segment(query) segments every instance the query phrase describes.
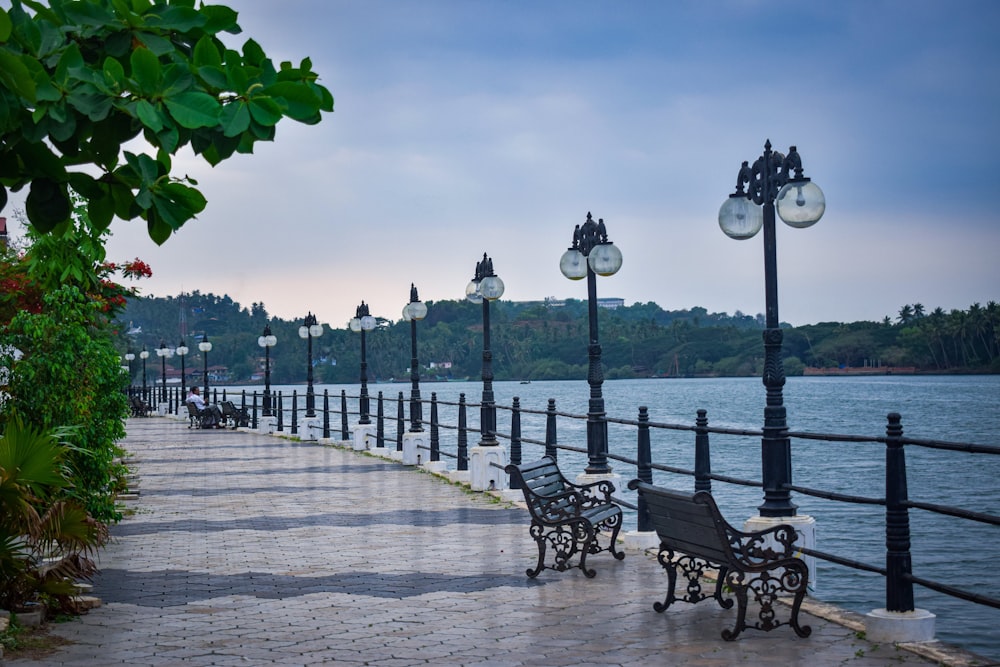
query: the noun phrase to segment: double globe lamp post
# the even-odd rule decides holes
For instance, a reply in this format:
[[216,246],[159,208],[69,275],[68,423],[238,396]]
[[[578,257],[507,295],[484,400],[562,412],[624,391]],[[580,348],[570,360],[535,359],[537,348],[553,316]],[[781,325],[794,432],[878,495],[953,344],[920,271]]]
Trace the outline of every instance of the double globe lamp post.
[[269,324],[266,324],[262,334],[258,339],[258,345],[264,349],[265,353],[265,386],[263,398],[262,413],[264,417],[268,417],[272,416],[272,406],[270,388],[270,348],[274,346],[277,341],[276,337],[272,334]]
[[480,442],[470,453],[470,486],[472,490],[487,490],[493,488],[502,488],[497,482],[498,473],[494,466],[502,470],[506,464],[506,453],[496,439],[496,409],[493,385],[492,352],[490,346],[490,303],[500,298],[504,292],[504,283],[494,272],[492,260],[484,253],[482,260],[477,263],[474,276],[466,288],[466,296],[469,301],[482,304],[483,331],[482,376],[483,385],[480,416]]
[[789,486],[792,482],[790,443],[782,392],[785,379],[781,353],[783,335],[778,314],[778,291],[775,228],[775,213],[792,228],[806,228],[816,223],[825,212],[825,198],[820,188],[803,175],[801,159],[795,146],[791,146],[787,156],[772,150],[768,139],[763,154],[751,165],[744,160],[737,176],[736,190],[723,204],[719,213],[719,224],[725,235],[738,240],[752,239],[763,227],[766,316],[763,336],[765,355],[763,382],[766,389],[766,401],[762,442],[762,475],[764,494],[763,504],[758,507],[761,517],[795,517],[797,507],[791,501]]
[[143,374],[142,375],[142,399],[145,403],[149,403],[149,396],[147,388],[147,383],[146,360],[149,356],[148,350],[143,345],[143,348],[139,354],[139,356],[142,361]]
[[204,386],[203,399],[207,404],[209,401],[209,385],[208,362],[208,353],[212,348],[212,344],[208,339],[207,334],[204,334],[198,345],[199,350],[202,352],[203,362],[203,376]]
[[181,371],[180,379],[181,383],[181,401],[186,400],[185,390],[186,380],[185,357],[190,351],[182,337],[179,344],[175,350],[175,354],[180,357]]
[[173,351],[166,346],[165,342],[162,339],[160,346],[156,349],[156,353],[161,359],[161,384],[160,401],[165,403],[167,400],[167,390],[166,385],[167,381],[166,374],[166,359],[173,356]]
[[589,360],[588,381],[590,388],[587,428],[588,465],[584,474],[606,476],[612,474],[608,461],[608,429],[602,389],[604,377],[601,361],[602,348],[599,341],[596,284],[596,276],[612,276],[620,270],[623,259],[620,250],[609,240],[603,218],[595,222],[588,211],[586,222],[575,227],[572,245],[561,257],[560,269],[564,276],[572,280],[587,279],[588,295],[589,340],[588,351]]
[[306,405],[305,418],[312,418],[316,416],[315,409],[315,400],[313,382],[312,340],[322,335],[323,331],[323,326],[319,324],[316,317],[310,311],[304,320],[304,324],[300,326],[298,331],[300,338],[307,340],[307,382]]
[[411,345],[411,361],[410,374],[411,384],[410,407],[410,425],[409,432],[422,432],[422,407],[419,384],[419,371],[417,349],[417,322],[425,318],[427,313],[427,306],[419,300],[417,289],[411,282],[410,299],[402,312],[403,320],[410,323]]
[[370,412],[370,400],[367,383],[366,333],[374,329],[376,325],[376,319],[370,313],[368,305],[363,301],[356,309],[356,316],[349,321],[349,328],[356,333],[360,333],[361,348],[360,353],[360,381],[361,385],[359,407],[359,425],[371,425]]

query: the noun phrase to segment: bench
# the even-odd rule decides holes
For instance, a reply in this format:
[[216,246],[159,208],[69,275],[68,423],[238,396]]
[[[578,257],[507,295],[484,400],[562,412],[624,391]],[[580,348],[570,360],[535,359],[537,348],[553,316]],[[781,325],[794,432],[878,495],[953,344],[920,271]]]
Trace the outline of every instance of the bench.
[[206,423],[212,416],[208,409],[198,410],[192,402],[185,402],[185,406],[187,407],[189,420],[189,428],[212,428],[213,426]]
[[131,416],[136,417],[144,417],[148,416],[152,409],[150,405],[144,401],[141,397],[133,395],[130,399]]
[[231,423],[234,430],[240,426],[245,427],[249,426],[250,417],[245,408],[237,408],[232,401],[227,400],[220,403],[223,420]]
[[[596,572],[586,567],[587,555],[608,551],[619,561],[625,557],[616,547],[617,536],[622,525],[622,511],[612,500],[614,484],[605,480],[586,485],[574,485],[564,478],[552,457],[547,456],[532,463],[506,466],[505,471],[520,483],[531,518],[530,534],[536,542],[538,549],[538,561],[536,567],[525,572],[533,579],[544,569],[563,571],[577,566],[589,578],[595,577]],[[552,546],[555,558],[550,566],[545,563],[546,546]],[[601,531],[612,531],[606,547],[600,544]],[[579,563],[573,566],[570,561],[579,553]]]
[[[775,618],[774,605],[780,595],[793,595],[789,624],[800,637],[809,637],[812,628],[798,625],[798,613],[806,592],[808,572],[805,562],[794,556],[795,529],[784,523],[759,532],[745,533],[735,529],[723,518],[711,494],[705,491],[687,494],[655,486],[636,479],[629,482],[628,487],[638,492],[646,507],[660,541],[658,560],[668,573],[668,588],[665,601],[653,603],[656,612],[663,612],[676,600],[693,603],[712,597],[725,609],[732,608],[733,600],[723,596],[724,588],[734,592],[738,605],[737,620],[733,630],[725,629],[721,633],[724,640],[733,640],[746,628],[768,631],[785,624]],[[700,579],[709,568],[718,570],[713,594],[703,594]],[[752,624],[745,623],[750,591],[759,607],[758,620]],[[686,594],[676,598],[675,591],[678,569],[687,580]]]

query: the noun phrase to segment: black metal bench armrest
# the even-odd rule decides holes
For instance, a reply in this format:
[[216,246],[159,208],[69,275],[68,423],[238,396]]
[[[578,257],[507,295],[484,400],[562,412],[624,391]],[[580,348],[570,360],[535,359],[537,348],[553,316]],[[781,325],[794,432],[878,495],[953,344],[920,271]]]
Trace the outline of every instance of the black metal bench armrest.
[[747,533],[738,530],[727,524],[727,531],[734,556],[743,564],[750,568],[755,567],[781,559],[792,558],[796,552],[795,543],[798,536],[794,528],[787,524],[781,524],[764,530]]

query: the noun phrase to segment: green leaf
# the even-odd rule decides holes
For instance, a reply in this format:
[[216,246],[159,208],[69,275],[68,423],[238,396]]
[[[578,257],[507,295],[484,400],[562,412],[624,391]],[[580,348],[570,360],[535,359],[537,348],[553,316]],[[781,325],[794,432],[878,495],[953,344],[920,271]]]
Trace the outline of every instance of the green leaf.
[[164,103],[176,122],[182,127],[192,129],[217,125],[222,109],[217,99],[205,93],[193,91],[187,91],[164,99]]
[[99,230],[104,230],[108,228],[114,217],[115,203],[109,187],[105,186],[104,194],[96,197],[91,197],[88,201],[88,213],[92,225]]
[[127,84],[124,68],[120,62],[115,58],[110,56],[104,59],[103,68],[105,84],[114,92],[120,92]]
[[166,31],[188,32],[194,28],[203,26],[208,20],[193,8],[174,5],[157,5],[144,15],[147,26],[156,27]]
[[67,17],[70,21],[84,26],[99,27],[107,26],[116,23],[116,16],[98,3],[83,1],[66,2],[62,8]]
[[136,32],[132,35],[136,39],[156,55],[161,56],[174,52],[176,49],[170,40],[156,34],[147,32]]
[[243,46],[243,56],[245,64],[256,67],[262,65],[267,59],[266,55],[257,42],[252,39],[248,39]]
[[0,50],[0,82],[14,93],[30,102],[36,102],[36,88],[35,83],[28,69],[19,57],[3,46]]
[[159,91],[162,78],[162,69],[159,61],[152,51],[146,48],[139,47],[132,52],[130,60],[132,75],[142,93],[150,95]]
[[198,68],[197,73],[210,87],[221,90],[227,90],[229,84],[226,74],[221,67],[215,67],[205,66]]
[[25,201],[25,210],[32,225],[42,233],[47,233],[51,231],[60,223],[68,220],[71,210],[71,205],[65,185],[57,183],[47,178],[40,177],[32,180],[29,193]]
[[150,237],[157,245],[161,245],[168,240],[173,231],[172,227],[160,218],[156,210],[149,210],[146,215],[147,225],[147,230]]
[[13,26],[9,16],[5,10],[0,9],[0,42],[7,42],[11,35]]
[[319,109],[320,100],[306,84],[301,83],[281,82],[264,89],[264,93],[273,97],[280,104],[283,100],[286,113],[289,117],[298,120],[304,120],[315,116]]
[[92,121],[99,121],[105,119],[112,108],[112,99],[106,95],[100,93],[88,85],[77,87],[66,99],[76,110],[85,115]]
[[220,120],[225,136],[230,137],[234,137],[247,130],[250,124],[250,112],[246,103],[241,100],[236,100],[224,106]]
[[209,5],[202,7],[201,12],[206,17],[207,21],[203,28],[206,33],[215,34],[219,32],[228,32],[232,34],[238,34],[242,31],[237,23],[238,16],[237,12],[228,7],[220,5]]
[[147,100],[141,98],[136,105],[136,115],[145,127],[149,128],[155,132],[159,132],[163,127],[161,115],[155,106]]
[[251,115],[254,120],[261,125],[269,127],[276,125],[282,118],[282,110],[279,104],[274,100],[269,97],[263,96],[255,96],[249,100],[249,106]]
[[207,35],[204,36],[196,43],[193,54],[193,58],[195,67],[199,68],[209,67],[221,69],[222,63],[222,58],[214,39]]

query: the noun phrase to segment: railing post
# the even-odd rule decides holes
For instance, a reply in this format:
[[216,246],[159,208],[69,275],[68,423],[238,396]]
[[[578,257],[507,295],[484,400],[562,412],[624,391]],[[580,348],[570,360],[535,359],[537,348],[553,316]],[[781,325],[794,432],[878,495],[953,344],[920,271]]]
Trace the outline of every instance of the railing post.
[[546,423],[545,455],[550,456],[556,461],[558,457],[557,444],[556,409],[556,402],[553,397],[548,400]]
[[[513,397],[511,413],[510,462],[511,465],[520,465],[522,461],[521,420],[519,397]],[[509,485],[510,489],[521,489],[520,478],[516,475],[510,477]]]
[[282,393],[280,390],[277,395],[277,426],[276,428],[278,432],[283,432],[283,416],[284,412],[283,407],[283,398]]
[[329,391],[328,389],[324,389],[323,398],[323,439],[330,439],[330,414]]
[[297,407],[297,390],[293,390],[292,398],[291,419],[291,428],[290,433],[295,436],[298,432]]
[[396,451],[402,452],[403,435],[405,428],[404,405],[404,394],[401,390],[398,394],[397,405],[397,412],[396,447]]
[[256,389],[252,395],[251,423],[251,427],[254,431],[258,429],[257,399],[257,394]]
[[385,433],[384,428],[384,415],[383,392],[379,391],[377,395],[376,446],[378,448],[384,448],[384,437]]
[[341,439],[345,441],[349,439],[347,405],[346,394],[346,390],[342,389],[341,396]]
[[707,411],[703,409],[698,409],[696,418],[695,455],[695,491],[711,491],[711,471],[708,427]]
[[[636,475],[639,480],[652,485],[651,449],[648,410],[647,406],[640,406],[638,417],[637,456],[637,466]],[[639,493],[637,507],[637,530],[641,532],[649,532],[653,530],[652,522],[645,497]]]
[[457,471],[468,471],[468,440],[467,417],[467,411],[465,393],[460,393],[459,401],[458,424],[457,447]]
[[438,424],[438,405],[436,392],[431,392],[430,422],[430,462],[440,461],[439,425]]
[[908,499],[905,454],[901,439],[903,432],[900,413],[889,413],[886,434],[886,550],[886,609],[891,612],[908,612],[914,610],[913,584],[907,578],[911,573],[910,536],[908,509],[906,505]]
[[[222,400],[224,403],[227,399],[227,395],[226,390],[227,389],[223,388],[222,393]],[[216,399],[218,399],[217,390],[217,389],[212,390],[215,392]],[[218,403],[218,400],[214,402]]]

